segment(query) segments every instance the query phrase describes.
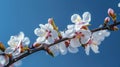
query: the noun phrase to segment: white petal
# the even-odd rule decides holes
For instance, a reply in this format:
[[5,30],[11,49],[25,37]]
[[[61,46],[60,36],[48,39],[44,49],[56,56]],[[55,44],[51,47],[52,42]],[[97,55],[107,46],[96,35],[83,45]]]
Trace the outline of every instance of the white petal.
[[34,31],[35,35],[40,36],[44,36],[46,33],[44,29],[36,28]]
[[15,36],[11,36],[9,42],[8,40],[8,45],[11,47],[16,47],[19,42],[18,38]]
[[106,29],[105,35],[106,37],[110,36],[110,32],[107,30]]
[[5,56],[0,55],[0,63],[1,65],[5,65],[6,61]]
[[47,41],[50,43],[54,43],[54,41],[55,41],[53,37],[48,37]]
[[23,32],[20,32],[18,36],[18,39],[21,40],[23,39],[25,35],[24,34]]
[[47,29],[45,25],[41,24],[39,24],[40,28],[44,30],[46,30]]
[[71,25],[67,25],[67,28],[70,29],[74,29],[74,25],[73,24]]
[[85,48],[85,52],[88,56],[89,55],[90,47],[88,44]]
[[89,24],[89,23],[91,20],[91,14],[88,12],[84,12],[82,16],[83,18],[83,22],[85,22]]
[[72,53],[77,53],[79,51],[78,48],[76,48],[69,46],[68,49],[69,52]]
[[25,37],[22,42],[23,42],[23,46],[28,46],[30,43],[30,41],[28,37]]
[[59,36],[58,35],[57,31],[53,30],[51,32],[53,38],[55,39]]
[[7,54],[12,54],[14,52],[15,48],[9,47],[5,50],[6,55]]
[[71,16],[71,20],[73,23],[77,23],[81,22],[81,18],[79,14],[74,14]]
[[60,43],[59,45],[58,43],[59,49],[62,55],[68,54],[67,53],[67,49],[64,43]]
[[82,37],[81,38],[81,42],[82,44],[86,44],[89,40],[91,35],[91,32],[88,30],[80,30],[83,32],[81,33],[85,35]]
[[51,24],[49,23],[47,24],[46,25],[47,29],[49,30],[53,30],[53,28]]
[[20,54],[21,52],[21,48],[17,48],[12,54],[14,56],[16,56]]
[[78,31],[80,31],[82,26],[82,24],[76,24],[75,26],[75,30]]
[[71,29],[72,30],[66,30],[65,33],[64,37],[66,37],[70,38],[74,36],[75,34],[75,30]]
[[90,46],[93,51],[93,52],[98,53],[99,53],[99,49],[98,51],[99,47],[97,45],[91,44]]
[[52,51],[52,52],[54,55],[55,56],[59,55],[59,50],[58,45],[55,45],[48,48]]
[[41,43],[46,41],[44,40],[47,39],[43,36],[44,37],[38,37],[36,40],[37,43]]
[[70,44],[72,47],[80,47],[81,45],[78,38],[73,38],[75,39],[71,39]]

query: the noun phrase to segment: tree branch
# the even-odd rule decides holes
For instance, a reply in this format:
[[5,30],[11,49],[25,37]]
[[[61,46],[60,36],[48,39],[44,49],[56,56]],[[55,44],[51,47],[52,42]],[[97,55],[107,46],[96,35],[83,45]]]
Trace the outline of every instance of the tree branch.
[[[50,48],[49,47],[64,41],[67,40],[73,39],[71,38],[64,38],[62,39],[61,39],[51,44],[42,44],[40,47],[36,48],[31,48],[27,51],[21,55],[16,58],[12,59],[6,66],[3,67],[8,67],[19,60],[24,58],[34,53],[39,51],[44,50],[46,51],[46,48]],[[119,22],[112,24],[107,26],[107,27],[96,28],[96,29],[91,30],[91,32],[94,32],[102,30],[109,30],[114,26],[120,25],[120,22]]]

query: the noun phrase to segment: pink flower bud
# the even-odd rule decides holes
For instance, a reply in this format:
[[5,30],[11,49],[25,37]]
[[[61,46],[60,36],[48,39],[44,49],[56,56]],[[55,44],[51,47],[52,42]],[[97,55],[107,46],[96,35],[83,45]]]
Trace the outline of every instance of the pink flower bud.
[[109,8],[108,11],[108,15],[112,17],[115,15],[113,14],[115,14],[113,9],[111,8]]
[[53,20],[54,19],[50,18],[48,19],[48,23],[53,24]]
[[106,23],[108,23],[110,21],[110,17],[106,17],[104,21]]

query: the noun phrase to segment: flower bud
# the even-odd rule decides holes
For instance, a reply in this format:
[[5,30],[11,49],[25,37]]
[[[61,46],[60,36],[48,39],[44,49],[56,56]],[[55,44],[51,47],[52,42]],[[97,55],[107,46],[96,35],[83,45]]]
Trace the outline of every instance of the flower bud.
[[48,23],[50,23],[54,29],[54,30],[58,31],[58,27],[56,26],[54,21],[53,18],[49,18],[48,21]]
[[114,22],[116,19],[116,14],[115,14],[113,9],[111,8],[108,9],[108,14],[112,19]]
[[114,10],[111,8],[108,9],[108,14],[109,16],[113,16],[114,14]]
[[105,24],[107,24],[110,20],[109,16],[108,18],[107,16],[104,21]]

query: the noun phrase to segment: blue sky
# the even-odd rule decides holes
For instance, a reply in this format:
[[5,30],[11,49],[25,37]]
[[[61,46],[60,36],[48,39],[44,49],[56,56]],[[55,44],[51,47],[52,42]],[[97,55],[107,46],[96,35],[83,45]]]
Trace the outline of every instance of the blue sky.
[[[34,34],[34,30],[40,23],[43,24],[47,23],[47,19],[52,17],[53,18],[54,18],[56,23],[58,26],[60,30],[64,30],[68,24],[71,24],[71,22],[70,18],[72,14],[77,13],[81,15],[82,15],[83,12],[88,11],[92,14],[92,20],[90,23],[93,25],[89,28],[92,29],[98,27],[99,25],[103,23],[104,19],[107,15],[107,10],[108,8],[112,8],[116,11],[118,18],[119,21],[120,19],[120,9],[118,6],[118,2],[119,4],[120,0],[77,0],[34,0],[0,0],[0,41],[4,43],[7,47],[7,42],[9,39],[11,35],[13,35],[17,34],[21,31],[22,31],[26,34],[25,35],[29,37],[31,41],[31,45],[34,42],[37,37]],[[111,35],[103,41],[101,45],[100,46],[100,52],[99,54],[95,54],[91,51],[89,56],[86,55],[83,48],[81,46],[79,52],[75,54],[68,53],[68,54],[64,56],[60,55],[54,58],[53,58],[50,56],[46,55],[46,53],[44,52],[38,52],[23,59],[22,65],[20,67],[63,67],[120,67],[120,35],[120,31],[116,31],[118,32],[111,32]]]

